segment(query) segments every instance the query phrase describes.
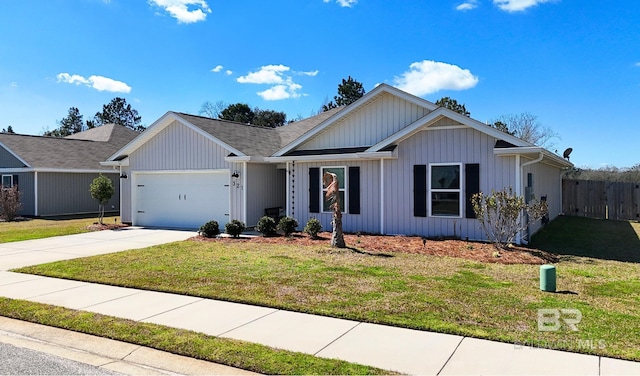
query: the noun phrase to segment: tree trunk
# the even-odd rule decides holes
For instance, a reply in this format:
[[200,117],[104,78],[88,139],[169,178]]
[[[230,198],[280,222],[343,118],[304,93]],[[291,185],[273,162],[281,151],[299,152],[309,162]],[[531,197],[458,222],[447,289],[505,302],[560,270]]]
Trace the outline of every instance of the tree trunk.
[[342,215],[341,210],[339,205],[334,205],[337,207],[334,210],[332,223],[333,227],[331,242],[331,246],[339,248],[345,248],[346,246],[344,239],[342,227]]

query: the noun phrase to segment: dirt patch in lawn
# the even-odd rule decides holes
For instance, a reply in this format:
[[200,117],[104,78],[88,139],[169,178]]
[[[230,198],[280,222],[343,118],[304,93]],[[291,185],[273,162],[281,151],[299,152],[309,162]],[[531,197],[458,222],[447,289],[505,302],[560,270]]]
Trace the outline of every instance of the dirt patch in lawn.
[[126,227],[129,227],[129,225],[120,223],[106,223],[102,224],[95,222],[94,223],[86,227],[90,231],[114,230]]
[[[348,248],[355,252],[379,255],[399,253],[404,253],[454,257],[489,263],[516,264],[543,264],[555,262],[559,259],[555,254],[544,251],[518,246],[512,246],[505,250],[498,250],[493,244],[460,240],[444,239],[425,239],[415,236],[397,236],[345,234],[344,238]],[[191,239],[196,241],[233,242],[240,241],[267,244],[283,244],[307,246],[330,246],[331,233],[321,233],[319,239],[312,239],[306,235],[296,234],[289,238],[281,236],[269,237],[249,237],[233,238],[223,237],[210,239],[198,236]]]

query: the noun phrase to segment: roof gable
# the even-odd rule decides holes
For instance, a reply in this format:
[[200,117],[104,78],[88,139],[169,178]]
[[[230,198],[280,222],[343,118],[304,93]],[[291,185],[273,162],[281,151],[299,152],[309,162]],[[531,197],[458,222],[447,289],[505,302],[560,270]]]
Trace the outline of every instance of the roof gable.
[[313,129],[295,140],[276,152],[274,156],[282,156],[291,152],[295,149],[311,149],[325,147],[356,147],[369,146],[397,131],[421,116],[437,108],[435,104],[385,84],[381,84],[352,104],[342,108]]
[[155,122],[136,139],[109,157],[108,161],[115,161],[124,156],[129,155],[158,134],[164,129],[174,122],[190,128],[210,140],[229,151],[230,155],[241,157],[267,157],[288,143],[316,126],[337,111],[331,111],[275,128],[243,124],[230,121],[174,112],[169,112]]
[[0,134],[0,144],[8,151],[24,163],[26,167],[38,169],[65,169],[74,170],[103,169],[99,163],[104,160],[116,150],[134,138],[138,133],[121,126],[109,127],[105,129],[111,135],[107,141],[94,141],[87,139],[81,139],[82,135],[75,139],[28,135],[10,134]]

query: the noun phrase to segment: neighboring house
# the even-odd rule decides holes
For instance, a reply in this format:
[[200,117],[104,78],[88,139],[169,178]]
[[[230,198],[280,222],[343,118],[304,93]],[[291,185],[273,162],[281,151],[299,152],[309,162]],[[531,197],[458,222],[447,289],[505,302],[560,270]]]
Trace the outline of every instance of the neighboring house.
[[[250,226],[255,225],[267,208],[280,207],[303,226],[311,218],[318,218],[325,229],[331,229],[331,213],[322,188],[322,173],[329,171],[338,174],[344,211],[343,224],[345,232],[356,232],[434,236],[455,236],[477,240],[485,238],[468,201],[472,194],[511,186],[517,194],[548,201],[550,220],[561,212],[561,172],[572,165],[561,157],[477,121],[382,83],[355,103],[277,128],[264,128],[172,112],[168,112],[128,145],[112,155],[103,165],[119,168],[129,179],[121,179],[122,204],[121,211],[122,220],[136,225],[194,228],[213,218],[222,226],[232,219],[238,219]],[[529,230],[535,233],[541,224],[537,224]]]
[[0,169],[3,187],[17,186],[21,194],[22,208],[19,215],[30,216],[55,216],[94,213],[98,212],[98,204],[91,196],[89,189],[91,182],[101,173],[109,177],[114,184],[115,194],[105,207],[107,212],[117,212],[119,208],[119,171],[99,164],[140,134],[123,126],[108,124],[63,138],[0,133]]

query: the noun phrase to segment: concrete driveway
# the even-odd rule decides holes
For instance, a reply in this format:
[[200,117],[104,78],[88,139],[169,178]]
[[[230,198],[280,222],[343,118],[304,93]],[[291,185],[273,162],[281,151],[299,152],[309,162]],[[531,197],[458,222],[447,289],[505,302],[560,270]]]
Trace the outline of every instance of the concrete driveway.
[[116,230],[108,230],[33,240],[0,244],[0,270],[4,271],[16,268],[56,261],[84,257],[133,249],[143,248],[155,245],[184,240],[196,235],[195,231],[187,231],[132,227],[127,227]]

